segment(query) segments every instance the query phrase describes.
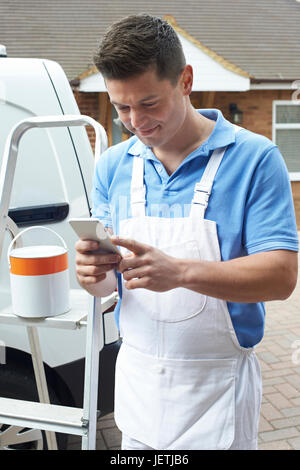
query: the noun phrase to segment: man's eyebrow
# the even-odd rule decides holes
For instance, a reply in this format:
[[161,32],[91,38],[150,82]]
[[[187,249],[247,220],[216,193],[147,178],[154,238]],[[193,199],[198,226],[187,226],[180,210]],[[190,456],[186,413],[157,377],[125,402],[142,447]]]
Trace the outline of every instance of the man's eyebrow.
[[142,103],[142,102],[157,98],[157,95],[150,95],[140,100],[138,103]]
[[[156,99],[157,97],[157,95],[150,95],[148,96],[147,96],[143,98],[139,101],[138,100],[138,104],[142,103],[146,101],[148,101],[152,99]],[[122,104],[114,101],[112,100],[110,100],[111,104],[119,106],[126,106],[126,104]]]
[[119,106],[124,106],[120,103],[116,102],[112,100],[110,100],[111,104]]

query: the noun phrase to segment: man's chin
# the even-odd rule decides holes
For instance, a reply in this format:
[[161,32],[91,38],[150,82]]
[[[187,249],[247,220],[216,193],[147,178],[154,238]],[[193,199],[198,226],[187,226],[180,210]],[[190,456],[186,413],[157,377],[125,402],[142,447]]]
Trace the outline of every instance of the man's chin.
[[150,146],[155,146],[158,144],[159,144],[160,139],[158,135],[157,134],[158,129],[155,129],[152,133],[148,135],[144,135],[141,133],[137,131],[135,134],[145,145]]
[[140,136],[137,132],[137,134],[135,134],[143,144],[149,147],[157,146],[156,145],[157,140],[149,137]]

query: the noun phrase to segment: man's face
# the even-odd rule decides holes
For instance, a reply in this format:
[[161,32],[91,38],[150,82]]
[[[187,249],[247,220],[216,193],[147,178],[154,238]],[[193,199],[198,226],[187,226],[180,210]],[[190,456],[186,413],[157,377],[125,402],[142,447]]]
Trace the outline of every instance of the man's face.
[[127,79],[118,80],[114,79],[107,79],[106,84],[107,90],[111,101],[117,111],[120,119],[126,128],[135,135],[146,145],[156,148],[162,147],[175,137],[180,130],[184,120],[186,107],[186,96],[181,75],[175,87],[168,79],[159,80],[155,70],[151,68],[143,74]]

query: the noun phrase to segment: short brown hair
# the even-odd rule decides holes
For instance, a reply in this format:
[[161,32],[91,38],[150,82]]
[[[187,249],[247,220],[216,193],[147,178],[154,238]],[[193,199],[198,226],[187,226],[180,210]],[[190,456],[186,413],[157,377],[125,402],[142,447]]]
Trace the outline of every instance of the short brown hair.
[[177,35],[171,25],[163,19],[145,14],[128,16],[113,24],[106,33],[94,58],[95,65],[104,77],[108,79],[125,79],[143,73],[154,65],[159,79],[169,79],[173,84],[177,83],[180,74],[185,64],[185,59],[181,44]]

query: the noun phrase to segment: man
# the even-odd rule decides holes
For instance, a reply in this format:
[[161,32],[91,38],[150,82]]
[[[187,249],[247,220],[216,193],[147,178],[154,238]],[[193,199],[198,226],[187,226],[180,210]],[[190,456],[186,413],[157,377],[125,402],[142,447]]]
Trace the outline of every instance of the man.
[[186,64],[179,40],[169,23],[148,15],[126,17],[112,26],[102,41],[95,63],[104,77],[110,99],[122,122],[134,137],[107,150],[97,162],[93,192],[93,216],[98,217],[115,234],[114,243],[123,248],[123,257],[90,253],[98,246],[94,242],[81,240],[77,244],[77,274],[80,284],[93,295],[107,295],[117,287],[113,269],[118,269],[118,281],[121,300],[116,310],[116,317],[123,340],[116,366],[115,420],[123,434],[122,449],[256,449],[261,396],[260,368],[253,347],[263,338],[264,301],[287,298],[295,287],[297,276],[297,234],[288,174],[278,149],[269,139],[232,125],[216,110],[195,110],[189,101],[193,80],[193,68]]

